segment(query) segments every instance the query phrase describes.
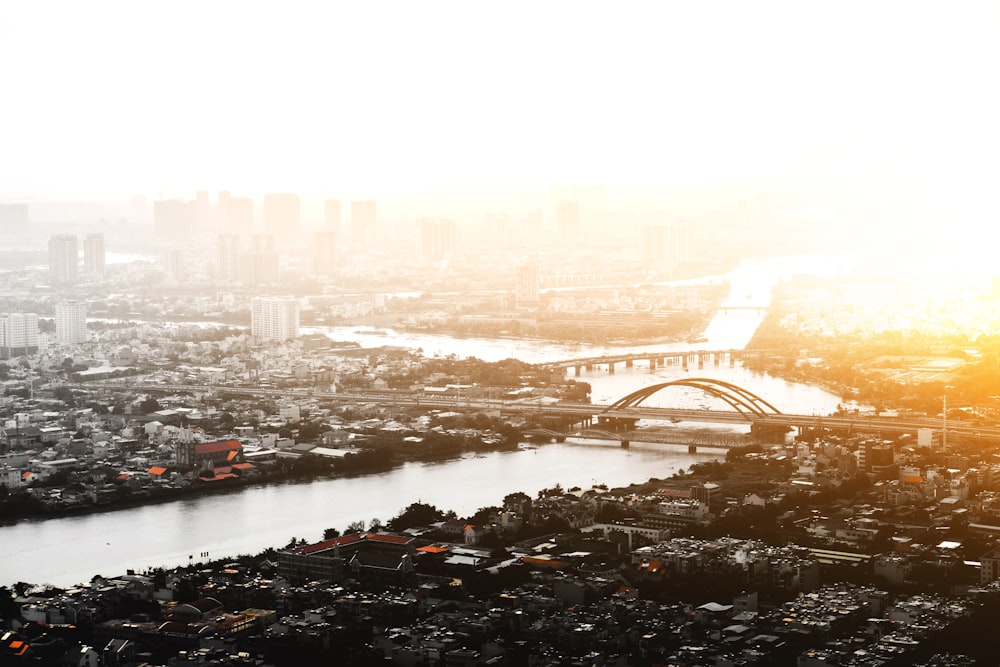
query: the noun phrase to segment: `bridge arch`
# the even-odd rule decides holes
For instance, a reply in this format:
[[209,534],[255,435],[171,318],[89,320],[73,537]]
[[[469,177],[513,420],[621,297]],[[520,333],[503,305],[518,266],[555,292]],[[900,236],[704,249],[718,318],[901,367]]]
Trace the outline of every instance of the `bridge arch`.
[[778,415],[782,413],[766,400],[739,386],[722,380],[707,378],[684,378],[648,386],[631,393],[619,399],[607,407],[605,411],[637,407],[651,396],[669,387],[682,386],[695,388],[722,400],[748,419],[771,415]]

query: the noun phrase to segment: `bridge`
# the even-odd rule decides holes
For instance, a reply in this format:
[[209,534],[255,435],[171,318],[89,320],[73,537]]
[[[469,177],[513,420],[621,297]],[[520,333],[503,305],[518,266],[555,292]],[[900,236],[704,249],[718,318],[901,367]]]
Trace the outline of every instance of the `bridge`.
[[[621,432],[632,429],[639,420],[727,424],[746,424],[758,429],[818,429],[827,428],[841,430],[851,434],[896,435],[925,429],[940,432],[944,424],[938,419],[882,417],[854,415],[804,415],[783,413],[763,399],[733,384],[709,378],[684,378],[640,389],[608,405],[563,402],[544,404],[522,400],[515,401],[464,396],[429,396],[406,391],[370,390],[349,393],[319,392],[308,389],[266,389],[251,387],[126,383],[118,381],[69,385],[84,390],[106,389],[110,391],[209,394],[220,393],[256,398],[304,400],[312,399],[344,404],[376,404],[407,408],[492,412],[497,414],[522,415],[529,419],[544,417],[559,417],[579,426],[568,431],[600,430],[622,440]],[[647,398],[672,387],[686,387],[696,389],[720,399],[732,408],[722,410],[681,408],[644,405]],[[975,425],[957,420],[947,420],[948,434],[983,443],[1000,443],[1000,427]]]
[[580,358],[548,363],[538,364],[540,368],[553,370],[567,370],[573,367],[575,376],[579,377],[584,369],[589,370],[606,367],[609,373],[614,374],[616,365],[623,364],[625,368],[632,368],[636,361],[648,361],[651,371],[661,366],[680,366],[687,370],[691,365],[703,369],[707,363],[718,366],[724,363],[733,368],[737,360],[750,356],[742,350],[729,349],[727,350],[694,350],[629,353],[609,356]]

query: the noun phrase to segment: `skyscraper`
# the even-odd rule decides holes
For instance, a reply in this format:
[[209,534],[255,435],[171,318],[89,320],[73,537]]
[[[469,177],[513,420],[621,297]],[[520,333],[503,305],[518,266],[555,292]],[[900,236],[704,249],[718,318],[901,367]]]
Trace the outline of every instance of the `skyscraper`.
[[50,238],[48,247],[49,253],[49,273],[51,282],[58,285],[75,284],[78,279],[78,267],[79,257],[77,236],[70,234],[57,234]]
[[299,232],[301,215],[300,208],[300,201],[298,195],[287,193],[272,193],[264,195],[263,204],[264,232],[272,235],[276,238],[295,238]]
[[256,297],[251,300],[251,335],[261,342],[281,342],[299,336],[299,303],[294,297]]
[[240,274],[240,238],[238,234],[230,233],[217,235],[217,256],[216,275],[219,280],[227,282],[233,282],[239,280]]
[[457,238],[457,227],[454,221],[447,219],[436,219],[426,218],[421,220],[422,255],[427,259],[437,260],[455,253]]
[[339,233],[341,228],[342,209],[340,200],[335,200],[331,199],[324,202],[324,230]]
[[351,203],[351,234],[352,240],[355,245],[367,246],[371,239],[371,235],[374,229],[376,222],[376,202],[369,200],[364,201],[356,201]]
[[644,225],[640,230],[640,242],[642,247],[643,259],[646,264],[654,264],[662,262],[681,262],[690,259],[690,247],[691,225],[686,221],[679,221],[665,224]]
[[73,345],[85,342],[88,338],[86,319],[86,302],[72,300],[58,303],[55,309],[56,338],[58,343],[64,345]]
[[528,263],[518,267],[516,279],[515,292],[515,298],[518,305],[537,305],[540,301],[540,285],[538,265],[534,263]]
[[258,234],[253,236],[251,248],[241,255],[240,269],[241,281],[248,285],[270,285],[277,284],[279,280],[279,267],[278,254],[274,247],[274,238],[268,234]]
[[336,274],[337,234],[332,231],[320,231],[315,234],[313,252],[313,271],[318,276],[331,277]]
[[30,354],[37,352],[39,335],[38,316],[33,313],[2,313],[0,317],[0,354],[5,358]]
[[84,237],[84,273],[91,277],[102,278],[105,272],[105,242],[103,233],[91,233]]

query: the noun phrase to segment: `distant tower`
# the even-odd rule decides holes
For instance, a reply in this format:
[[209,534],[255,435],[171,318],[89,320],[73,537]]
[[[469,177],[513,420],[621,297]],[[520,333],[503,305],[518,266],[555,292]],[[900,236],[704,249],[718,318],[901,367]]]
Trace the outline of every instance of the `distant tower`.
[[90,233],[84,239],[83,256],[84,254],[84,273],[92,277],[103,278],[105,271],[105,242],[103,233]]
[[275,341],[280,342],[299,336],[299,303],[294,297],[258,297],[251,300],[251,335],[261,342]]
[[667,258],[667,226],[658,224],[656,225],[645,225],[640,230],[640,240],[643,262],[648,265],[652,265],[663,263]]
[[51,237],[49,241],[49,275],[52,283],[62,285],[75,284],[78,279],[79,263],[78,240],[75,235],[67,234],[59,234]]
[[240,238],[238,234],[232,233],[218,234],[217,241],[217,256],[216,275],[221,281],[232,282],[239,280],[240,274]]
[[336,272],[337,242],[337,234],[333,231],[320,231],[315,233],[313,252],[313,270],[315,275],[320,276],[330,277],[334,276]]
[[324,230],[339,233],[341,228],[342,207],[340,200],[329,199],[324,202]]
[[563,200],[558,203],[556,209],[556,224],[558,240],[564,242],[573,242],[579,239],[580,233],[580,216],[579,207],[576,202]]
[[5,359],[14,356],[21,356],[37,352],[39,333],[37,313],[2,313],[0,317],[0,353]]
[[275,250],[273,236],[266,234],[258,234],[253,236],[251,248],[242,254],[240,265],[240,272],[242,283],[249,285],[270,285],[277,284],[279,280],[279,264],[277,251]]
[[537,305],[540,301],[540,285],[538,265],[534,263],[529,263],[521,266],[517,269],[515,296],[517,305]]
[[666,246],[667,258],[676,262],[681,262],[689,260],[691,256],[691,247],[692,225],[689,221],[683,220],[668,224],[666,232]]
[[56,337],[58,344],[67,345],[73,345],[85,342],[88,338],[86,319],[86,303],[81,301],[66,301],[56,304],[55,313]]
[[369,200],[364,201],[356,201],[351,203],[351,236],[354,244],[364,246],[368,245],[376,223],[376,202]]
[[301,216],[299,195],[287,193],[273,193],[264,195],[263,206],[264,232],[272,235],[276,238],[295,238],[299,233]]
[[434,219],[426,218],[421,220],[422,256],[427,259],[435,260],[455,254],[457,239],[457,227],[454,221],[446,219]]

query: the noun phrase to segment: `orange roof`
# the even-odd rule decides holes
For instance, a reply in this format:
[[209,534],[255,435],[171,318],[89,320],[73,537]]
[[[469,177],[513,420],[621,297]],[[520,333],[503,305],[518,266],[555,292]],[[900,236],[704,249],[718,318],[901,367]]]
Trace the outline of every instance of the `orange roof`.
[[227,440],[209,443],[195,443],[195,454],[200,455],[214,453],[228,452],[234,450],[241,451],[243,447],[241,443],[237,440]]
[[234,469],[243,470],[247,470],[252,469],[256,466],[250,463],[238,463],[231,466]]
[[445,547],[438,546],[432,545],[428,545],[426,546],[417,548],[416,551],[420,552],[429,553],[444,553],[449,550]]
[[923,482],[922,476],[916,475],[914,476],[908,476],[903,478],[902,481],[905,483],[916,483],[918,484]]
[[226,459],[228,460],[226,461],[232,461],[238,455],[238,451],[234,450],[231,450],[227,455]]
[[157,466],[153,466],[147,471],[149,474],[158,476],[161,475],[167,471],[166,467]]

